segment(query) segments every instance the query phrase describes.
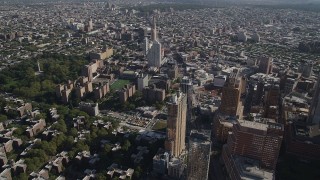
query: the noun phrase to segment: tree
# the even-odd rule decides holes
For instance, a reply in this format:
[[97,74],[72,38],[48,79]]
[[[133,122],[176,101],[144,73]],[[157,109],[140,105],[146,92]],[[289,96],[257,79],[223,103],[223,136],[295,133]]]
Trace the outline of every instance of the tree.
[[122,146],[122,150],[127,151],[128,151],[129,147],[130,149],[131,143],[127,140],[125,140]]
[[139,179],[143,172],[142,168],[139,166],[138,165],[135,169],[134,174],[135,179]]
[[111,152],[112,148],[109,144],[105,144],[103,149],[104,153],[109,154],[107,153]]
[[69,132],[69,136],[70,135],[74,137],[77,137],[78,133],[78,130],[75,128],[71,128]]
[[59,119],[61,120],[57,120],[59,121],[53,125],[52,128],[57,130],[63,133],[66,133],[67,131],[67,127],[64,120],[63,119]]
[[0,122],[3,122],[7,120],[7,116],[5,115],[0,115]]

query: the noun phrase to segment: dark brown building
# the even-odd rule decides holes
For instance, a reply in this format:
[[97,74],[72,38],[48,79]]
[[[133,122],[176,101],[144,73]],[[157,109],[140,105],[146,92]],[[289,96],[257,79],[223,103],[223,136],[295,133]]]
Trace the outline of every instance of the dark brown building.
[[260,59],[259,68],[259,72],[261,73],[268,74],[272,73],[272,68],[273,68],[272,64],[273,60],[271,57],[261,57]]

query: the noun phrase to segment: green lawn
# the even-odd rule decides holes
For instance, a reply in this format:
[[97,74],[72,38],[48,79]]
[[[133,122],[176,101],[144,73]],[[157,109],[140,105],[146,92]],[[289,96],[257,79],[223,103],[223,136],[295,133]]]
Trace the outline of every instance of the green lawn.
[[115,81],[110,87],[111,90],[118,90],[124,87],[124,85],[129,84],[130,81],[128,80],[118,79],[120,80]]
[[165,131],[165,130],[167,126],[167,121],[163,120],[161,120],[157,121],[157,122],[153,127],[152,129],[154,130],[161,131]]

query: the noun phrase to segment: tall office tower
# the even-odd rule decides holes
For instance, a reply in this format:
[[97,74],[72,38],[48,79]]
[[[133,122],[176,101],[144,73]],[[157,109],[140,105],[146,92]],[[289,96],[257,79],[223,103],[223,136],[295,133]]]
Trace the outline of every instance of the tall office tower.
[[273,60],[271,57],[262,57],[260,58],[259,67],[259,72],[261,73],[268,74],[272,73],[272,68],[273,68],[272,64]]
[[302,74],[303,77],[307,77],[307,78],[311,76],[313,68],[313,64],[311,63],[306,62],[302,62],[299,67],[298,70],[298,72]]
[[162,63],[162,57],[161,48],[161,44],[156,40],[154,41],[153,42],[152,46],[149,50],[147,55],[148,63],[149,67],[159,67],[157,68],[161,67]]
[[184,76],[182,79],[182,82],[180,83],[180,87],[183,93],[185,93],[187,96],[187,112],[186,125],[187,133],[188,135],[191,129],[191,125],[193,121],[193,113],[192,109],[193,109],[192,101],[193,89],[193,85],[191,80],[188,76]]
[[211,144],[210,135],[210,131],[200,131],[192,130],[190,134],[189,141],[188,155],[187,168],[187,179],[190,180],[207,180],[208,178],[209,166],[210,160]]
[[156,41],[157,39],[157,35],[156,20],[154,15],[153,17],[153,22],[151,30],[151,39],[152,41]]
[[92,18],[90,18],[88,24],[88,26],[91,32],[93,29],[93,25]]
[[232,156],[242,156],[259,161],[261,167],[267,169],[274,171],[275,170],[279,153],[283,137],[284,129],[283,125],[275,122],[268,119],[261,118],[253,121],[242,120],[238,120],[233,126],[231,135],[229,133],[227,144],[223,148],[223,159],[226,163],[228,174],[233,174],[235,170],[227,166],[227,165],[231,163]]
[[144,55],[147,55],[148,54],[149,46],[149,41],[147,37],[145,37],[143,45],[142,49],[143,47],[143,51]]
[[265,117],[273,119],[278,120],[279,116],[279,112],[280,96],[280,88],[278,84],[273,84],[266,90],[266,94],[264,99],[265,103]]
[[310,123],[319,124],[320,124],[320,73],[318,76],[318,80],[315,86],[315,90],[312,102],[310,109],[309,120]]
[[238,77],[239,71],[238,69],[235,69],[230,75],[228,80],[222,90],[222,95],[220,109],[219,108],[221,114],[232,116],[237,116],[242,117],[243,111],[243,106],[241,101],[240,101],[242,85],[242,79]]
[[145,74],[141,73],[138,77],[137,81],[138,89],[138,90],[142,92],[143,88],[147,87],[148,85],[149,77],[148,79],[148,74]]
[[167,127],[167,137],[165,143],[165,150],[175,157],[179,157],[185,148],[186,125],[187,103],[187,97],[184,93],[179,92],[175,95],[173,95],[167,105],[168,110]]

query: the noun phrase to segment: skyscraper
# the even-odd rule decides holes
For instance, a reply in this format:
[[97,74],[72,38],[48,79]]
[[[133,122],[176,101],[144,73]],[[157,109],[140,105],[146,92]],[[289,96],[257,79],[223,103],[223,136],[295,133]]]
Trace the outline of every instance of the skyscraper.
[[153,41],[157,40],[157,35],[156,20],[154,15],[153,18],[153,22],[151,30],[151,40]]
[[320,74],[319,74],[317,82],[315,86],[315,90],[312,102],[310,109],[309,120],[310,123],[319,124],[320,124]]
[[[257,160],[260,162],[261,167],[272,170],[275,170],[276,165],[283,137],[284,128],[282,124],[277,123],[273,122],[269,119],[262,118],[252,121],[242,120],[238,120],[238,122],[233,125],[232,134],[229,134],[228,140],[226,144],[223,149],[224,153],[229,153],[232,155],[238,155]],[[224,159],[226,161],[230,160]]]
[[88,23],[88,27],[89,31],[92,31],[93,29],[93,25],[92,18],[90,18]]
[[148,63],[149,67],[161,67],[162,63],[162,55],[161,44],[158,40],[157,35],[157,31],[156,27],[155,16],[153,16],[153,23],[151,33],[152,46],[151,47],[148,51],[147,54]]
[[167,106],[168,110],[167,127],[167,136],[165,144],[165,148],[167,152],[170,152],[172,156],[177,157],[179,157],[185,148],[186,125],[187,101],[187,96],[184,94],[180,92],[176,93],[178,94],[172,96],[171,100],[168,102]]
[[273,59],[270,57],[262,57],[260,58],[259,67],[259,72],[261,73],[268,74],[272,73],[272,65]]
[[187,179],[190,180],[207,180],[208,178],[209,166],[210,160],[211,144],[210,135],[210,131],[200,131],[192,130],[190,134],[189,141],[188,155],[187,168]]
[[161,67],[162,63],[161,61],[162,59],[161,49],[161,45],[159,41],[155,40],[154,42],[153,40],[152,46],[149,50],[147,55],[148,63],[149,67],[159,67],[157,68]]
[[222,96],[221,100],[220,113],[231,116],[242,116],[243,110],[242,102],[240,101],[242,86],[242,82],[241,78],[238,77],[239,70],[235,69],[230,75],[228,80],[222,90]]
[[143,51],[144,55],[147,55],[148,54],[149,46],[149,41],[147,37],[145,37],[143,45]]
[[184,76],[182,79],[182,82],[180,83],[180,87],[183,93],[185,93],[187,96],[187,113],[186,124],[187,134],[189,134],[191,129],[191,124],[193,120],[193,114],[192,109],[193,111],[192,99],[193,85],[191,80],[188,76]]

